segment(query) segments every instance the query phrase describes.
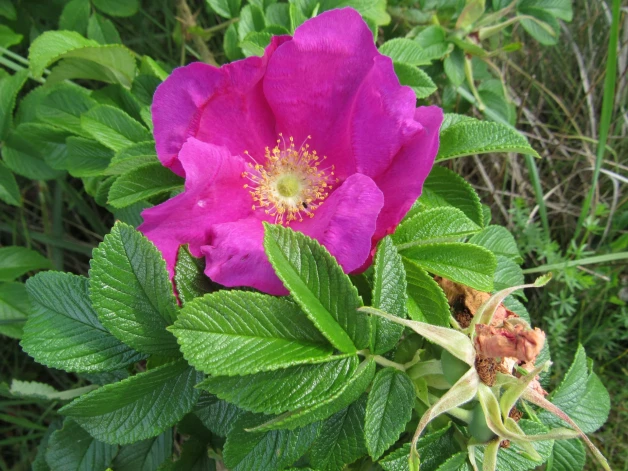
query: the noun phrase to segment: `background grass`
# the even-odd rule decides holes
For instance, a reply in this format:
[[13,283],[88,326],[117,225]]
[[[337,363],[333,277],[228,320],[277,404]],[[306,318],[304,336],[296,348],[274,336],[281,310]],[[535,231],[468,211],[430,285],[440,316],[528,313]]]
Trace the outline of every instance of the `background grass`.
[[[615,260],[613,254],[628,251],[628,95],[628,13],[624,6],[619,21],[615,94],[607,97],[610,118],[604,153],[598,151],[609,56],[608,44],[611,31],[611,5],[601,0],[575,0],[573,23],[561,25],[562,38],[556,47],[541,47],[516,27],[512,37],[525,43],[520,51],[495,59],[517,112],[517,124],[543,158],[532,163],[518,155],[488,155],[459,159],[449,164],[475,186],[497,223],[503,224],[513,232],[529,268],[570,262],[568,267],[554,271],[557,276],[547,288],[530,293],[528,308],[535,322],[547,332],[555,363],[552,370],[554,381],[563,376],[579,343],[584,346],[611,395],[612,409],[608,422],[593,438],[615,470],[628,470],[628,393],[624,387],[628,378],[628,272],[626,260]],[[29,182],[21,179],[25,205],[20,209],[0,204],[0,243],[24,245],[48,254],[57,269],[86,274],[91,250],[113,224],[113,217],[88,198],[78,181]],[[140,12],[131,18],[113,19],[124,43],[139,54],[146,54],[173,67],[200,59],[225,62],[221,44],[225,21],[207,12],[202,0],[187,1],[152,0],[143,2]],[[3,399],[0,403],[0,470],[27,470],[46,426],[54,419],[55,404]],[[0,346],[0,381],[15,379],[44,381],[62,390],[80,385],[81,378],[39,366],[21,351],[17,341],[4,338]],[[21,6],[32,10],[36,31],[56,28],[63,1],[20,1]],[[599,263],[583,264],[589,257],[610,254]],[[203,38],[188,33],[193,27],[204,29]],[[591,211],[582,211],[589,193]],[[18,47],[13,50],[25,58],[28,52]],[[36,9],[47,8],[51,13],[41,16]]]

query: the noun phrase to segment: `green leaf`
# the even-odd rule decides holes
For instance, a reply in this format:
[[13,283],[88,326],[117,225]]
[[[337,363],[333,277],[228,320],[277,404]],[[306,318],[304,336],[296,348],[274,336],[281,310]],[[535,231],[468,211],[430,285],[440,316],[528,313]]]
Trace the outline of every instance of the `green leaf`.
[[268,45],[272,37],[272,34],[268,32],[259,32],[253,31],[248,34],[240,44],[241,49],[244,53],[245,57],[257,56],[262,57],[265,49]]
[[[370,20],[377,26],[389,25],[391,18],[387,11],[387,4],[385,0],[322,0],[320,11],[327,11],[325,10],[347,7],[351,7],[358,11],[365,19]],[[317,2],[311,2],[315,4]]]
[[242,51],[239,46],[239,37],[237,28],[235,23],[230,25],[225,32],[223,40],[223,48],[227,57],[231,61],[233,61],[244,58],[244,55]]
[[118,175],[150,163],[159,163],[155,149],[155,144],[153,140],[134,144],[124,148],[115,153],[108,168],[106,169],[105,174],[110,175]]
[[14,131],[10,133],[2,150],[4,162],[14,173],[33,180],[48,180],[57,178],[63,175],[63,171],[53,169],[48,162],[61,158],[66,150],[65,139],[68,134],[64,132],[43,124],[25,123],[19,125]]
[[192,436],[182,444],[180,455],[177,460],[173,461],[173,457],[166,461],[163,465],[159,467],[157,471],[216,471],[216,463],[208,455],[208,443],[194,436]]
[[424,184],[422,196],[418,200],[418,204],[426,208],[431,208],[447,206],[452,206],[459,209],[479,227],[483,227],[483,218],[482,207],[478,196],[473,188],[460,176],[454,172],[444,167],[434,166]]
[[241,4],[241,0],[207,0],[207,2],[213,10],[219,15],[225,18],[237,18],[240,11]]
[[0,159],[0,199],[6,203],[18,207],[22,206],[22,198],[21,193],[14,175],[4,163]]
[[[280,370],[233,377],[213,376],[204,380],[198,387],[206,390],[222,399],[234,404],[243,409],[254,412],[262,412],[266,414],[275,414],[304,407],[311,406],[342,389],[355,372],[359,362],[356,356],[335,359],[311,365],[299,365]],[[276,393],[281,390],[281,394]]]
[[91,98],[85,90],[76,86],[64,83],[54,86],[52,90],[44,96],[37,108],[37,118],[43,122],[70,132],[76,134],[89,137],[81,127],[81,121],[80,116],[85,112],[96,105],[96,101]]
[[[450,425],[420,438],[417,444],[417,448],[421,461],[420,467],[421,471],[434,471],[456,453],[460,451],[460,446],[454,437],[454,428]],[[400,448],[387,455],[387,456],[378,462],[385,471],[410,471],[408,458],[410,453],[410,444],[406,443]]]
[[459,48],[455,48],[443,61],[444,70],[451,83],[456,86],[461,86],[465,79],[465,62],[464,51]]
[[348,407],[331,416],[322,424],[320,432],[309,453],[311,462],[315,469],[322,471],[339,471],[344,469],[344,465],[352,463],[367,453],[366,444],[364,436],[364,424],[367,399],[366,395],[362,395],[359,399]]
[[165,329],[177,318],[177,307],[165,262],[160,253],[151,242],[129,225],[118,222],[100,245],[94,249],[90,272],[90,293],[93,305],[101,322],[120,340],[143,353],[165,355],[178,355],[178,348],[175,338]]
[[423,70],[409,64],[398,62],[394,62],[394,69],[402,86],[403,85],[410,86],[415,93],[417,99],[422,99],[427,97],[436,92],[437,88],[430,76],[425,72]]
[[204,273],[205,259],[193,257],[186,246],[180,246],[178,251],[174,279],[175,286],[180,300],[184,304],[204,295],[218,290],[218,285],[214,284]]
[[211,432],[221,437],[225,437],[237,419],[246,413],[246,412],[236,406],[209,394],[203,392],[200,397],[194,409],[194,413]]
[[440,466],[438,467],[436,471],[474,471],[468,459],[468,452],[461,452],[452,456],[448,459]]
[[541,9],[533,8],[518,7],[518,13],[525,15],[527,17],[520,20],[521,26],[536,40],[543,45],[548,46],[556,45],[558,42],[558,38],[560,30],[560,25],[553,15]]
[[255,427],[264,421],[267,417],[251,414],[247,414],[237,420],[229,434],[223,450],[224,465],[231,471],[277,471],[283,469],[293,463],[307,451],[316,438],[319,432],[320,424],[316,423],[294,430],[275,430],[264,432],[250,432],[245,430]]
[[81,116],[81,125],[84,131],[88,133],[96,140],[105,146],[115,151],[118,151],[135,143],[153,140],[150,132],[143,126],[120,109],[107,105],[98,105]]
[[20,246],[8,246],[6,247],[0,247],[0,281],[11,281],[23,275],[28,272],[43,269],[48,269],[52,267],[50,260],[42,256],[39,252]]
[[55,127],[44,124],[32,123],[26,123],[20,125],[10,136],[9,141],[13,143],[13,138],[18,132],[23,142],[28,140],[27,145],[32,151],[33,156],[37,156],[41,158],[51,167],[58,170],[63,170],[61,163],[65,161],[67,157],[67,147],[66,140],[70,135],[68,132]]
[[408,301],[408,313],[410,318],[414,320],[440,326],[449,326],[450,311],[448,302],[445,294],[438,284],[428,273],[415,263],[406,259],[404,262],[406,273]]
[[114,24],[109,20],[94,12],[89,19],[87,30],[87,37],[92,40],[104,45],[107,44],[122,44],[120,36]]
[[586,455],[585,448],[581,441],[576,439],[570,440],[555,440],[552,452],[553,462],[551,469],[553,471],[579,471],[583,469],[586,461]]
[[304,235],[278,225],[265,224],[264,247],[270,262],[281,280],[310,319],[323,334],[336,348],[345,353],[353,353],[358,349],[367,347],[370,339],[370,322],[367,316],[356,311],[362,304],[356,289],[332,256],[316,241]]
[[454,207],[439,207],[420,212],[404,220],[397,228],[392,236],[393,240],[397,246],[398,250],[415,245],[420,245],[425,243],[447,241],[456,241],[465,236],[476,233],[480,231],[480,227],[469,219],[461,210]]
[[14,5],[12,4],[11,0],[0,0],[0,15],[14,22],[17,18],[17,12]]
[[59,30],[63,30],[74,31],[82,35],[86,35],[88,21],[90,12],[90,5],[89,0],[72,0],[65,4],[59,19]]
[[167,459],[172,455],[173,439],[173,431],[169,429],[159,435],[159,436],[121,447],[118,454],[113,461],[112,468],[116,471],[154,471]]
[[489,292],[493,290],[493,279],[497,264],[496,257],[489,251],[482,247],[466,243],[441,243],[437,244],[425,244],[412,247],[402,251],[402,255],[429,272],[468,286],[481,291]]
[[21,344],[23,349],[37,361],[48,366],[71,372],[88,372],[111,371],[119,369],[140,360],[144,357],[122,343],[105,329],[100,322],[90,303],[87,278],[61,272],[45,272],[29,279],[26,286],[33,306],[33,311],[24,327],[24,334]]
[[[523,285],[525,282],[522,270],[516,263],[509,259],[498,254],[497,259],[497,265],[494,278],[494,291],[500,291],[507,288]],[[515,294],[523,295],[523,291],[515,292]]]
[[441,143],[437,157],[437,161],[441,161],[470,155],[499,152],[515,152],[540,157],[536,151],[530,146],[526,138],[513,128],[500,123],[474,120],[474,121],[465,120],[441,130]]
[[66,419],[62,428],[53,432],[50,437],[45,455],[45,459],[51,471],[86,471],[105,470],[110,466],[118,450],[118,446],[106,444],[95,439],[73,421]]
[[10,282],[8,283],[0,283],[0,334],[18,339],[22,337],[23,331],[23,326],[31,309],[24,283]]
[[150,163],[129,171],[120,176],[113,184],[109,192],[109,202],[113,207],[120,208],[125,207],[138,202],[146,200],[154,196],[166,194],[183,187],[184,180],[169,169],[158,163]]
[[194,300],[185,304],[176,323],[169,330],[175,334],[185,357],[191,365],[208,374],[221,375],[239,375],[279,369],[294,365],[321,361],[329,357],[332,351],[315,327],[309,322],[297,305],[286,299],[249,292],[235,291],[219,291]]
[[109,164],[113,156],[113,151],[94,140],[73,136],[66,139],[67,153],[64,158],[57,160],[57,165],[61,168],[67,170],[73,177],[83,177],[98,176],[102,175]]
[[[50,467],[45,460],[45,456],[51,435],[56,431],[60,429],[62,425],[62,421],[57,419],[57,420],[52,421],[38,445],[37,449],[37,453],[34,459],[31,464],[31,471],[51,471]],[[2,4],[2,0],[0,0],[0,5]]]
[[16,96],[24,84],[28,76],[28,71],[24,70],[8,76],[4,71],[0,75],[0,141],[4,141],[12,127],[13,119],[13,112],[16,102]]
[[571,22],[573,18],[572,2],[569,0],[520,0],[517,5],[519,9],[525,10],[531,8],[538,9],[550,14],[555,17],[563,20],[567,22]]
[[[386,237],[379,243],[374,262],[373,288],[372,301],[373,306],[397,317],[406,318],[407,314],[406,276],[401,256],[397,252],[390,237]],[[385,353],[393,348],[402,336],[404,327],[398,324],[394,324],[385,319],[373,316],[371,320],[371,340],[370,349],[372,353],[377,354]]]
[[266,21],[267,25],[275,25],[284,27],[289,30],[291,27],[289,9],[289,5],[284,3],[276,3],[268,6],[266,10]]
[[116,383],[106,385],[79,398],[59,410],[61,414],[70,417],[94,437],[107,443],[128,444],[156,436],[177,422],[193,408],[201,392],[193,387],[202,379],[202,375],[187,365],[185,361],[179,360],[152,369]]
[[378,48],[380,53],[389,57],[395,62],[402,63],[411,66],[425,65],[430,63],[430,61],[425,59],[423,48],[419,44],[418,42],[405,38],[395,38],[387,41]]
[[405,429],[406,423],[411,419],[415,396],[415,390],[413,382],[407,374],[394,368],[384,368],[377,373],[368,396],[365,423],[365,430],[366,442],[369,454],[374,460],[379,459],[386,450],[396,442],[400,435]]
[[[587,358],[583,347],[579,345],[573,362],[560,384],[549,397],[550,401],[564,412],[586,433],[594,432],[606,422],[610,409],[610,400],[608,392],[598,377],[587,364]],[[538,415],[544,423],[552,427],[569,426],[545,410]]]
[[371,359],[363,361],[359,366],[353,376],[345,383],[344,387],[340,389],[323,400],[312,406],[302,408],[282,414],[271,420],[257,427],[256,431],[284,429],[292,429],[325,419],[345,408],[358,399],[364,393],[371,382],[375,373],[375,362]]
[[470,238],[469,242],[486,248],[492,252],[497,256],[503,256],[520,264],[523,260],[520,254],[515,240],[512,234],[503,226],[492,225],[487,227]]
[[23,39],[23,35],[15,33],[11,28],[5,25],[0,24],[0,47],[7,48],[7,49],[13,46],[21,43]]
[[98,386],[92,385],[64,391],[58,391],[50,385],[44,383],[20,381],[13,379],[9,391],[12,397],[44,400],[51,401],[67,401],[75,398],[96,388]]
[[118,17],[128,17],[137,13],[139,9],[139,0],[92,0],[95,7],[104,13],[111,16]]
[[265,20],[263,12],[258,6],[249,4],[243,7],[240,12],[237,30],[238,36],[240,41],[244,41],[248,34],[255,31],[259,32],[263,30],[265,26]]
[[[135,58],[130,50],[121,45],[101,45],[95,41],[84,38],[80,34],[69,31],[46,31],[34,40],[29,50],[29,59],[32,73],[35,78],[41,77],[45,69],[54,63],[62,59],[70,59],[78,68],[82,67],[77,63],[84,63],[84,67],[91,67],[92,71],[99,70],[102,75],[97,78],[102,81],[121,84],[129,88],[136,73]],[[133,1],[120,0],[127,4]],[[64,78],[74,78],[69,75]]]

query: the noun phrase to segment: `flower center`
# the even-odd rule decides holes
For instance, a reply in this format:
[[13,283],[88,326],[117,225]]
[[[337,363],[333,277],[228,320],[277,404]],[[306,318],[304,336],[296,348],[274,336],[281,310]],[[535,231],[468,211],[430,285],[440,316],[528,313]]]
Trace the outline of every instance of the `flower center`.
[[305,142],[297,149],[291,136],[288,144],[280,133],[280,138],[272,150],[267,147],[265,151],[265,165],[259,164],[247,151],[243,152],[254,162],[248,164],[250,171],[243,172],[242,176],[250,181],[243,187],[248,189],[254,202],[252,206],[254,210],[262,209],[267,214],[275,217],[275,223],[288,225],[293,221],[303,221],[304,216],[313,217],[316,209],[322,205],[324,200],[333,188],[329,183],[334,174],[334,166],[323,169],[318,168],[320,164],[326,157],[320,158],[315,151],[311,151]]

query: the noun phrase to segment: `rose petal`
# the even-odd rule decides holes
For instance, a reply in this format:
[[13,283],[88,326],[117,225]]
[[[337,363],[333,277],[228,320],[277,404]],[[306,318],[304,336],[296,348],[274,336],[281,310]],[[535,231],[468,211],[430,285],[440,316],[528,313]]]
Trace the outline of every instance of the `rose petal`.
[[357,90],[373,66],[373,58],[379,54],[375,46],[372,33],[359,14],[353,9],[347,8],[325,12],[306,22],[296,29],[293,39],[279,47],[270,59],[264,80],[264,92],[277,121],[277,131],[295,138],[295,142],[300,143],[311,135],[310,146],[320,154],[328,157],[330,164],[334,164],[341,179],[355,172],[356,167],[351,150],[350,134],[350,120]]
[[263,238],[264,234],[262,222],[256,218],[250,218],[237,221],[213,225],[210,235],[211,245],[206,245],[201,248],[202,252],[206,257],[206,266],[205,273],[214,281],[228,287],[248,286],[273,295],[285,295],[289,293],[276,275],[263,249]]
[[385,202],[378,219],[375,235],[375,242],[393,231],[422,192],[423,184],[433,165],[438,150],[439,140],[439,131],[443,116],[442,109],[434,106],[416,108],[415,120],[421,123],[423,128],[421,132],[416,133],[410,141],[397,154],[389,168],[375,178],[374,181],[384,194]]
[[144,223],[138,227],[157,247],[162,253],[167,263],[168,269],[172,277],[179,245],[190,244],[190,250],[196,257],[201,255],[200,247],[207,243],[209,229],[214,224],[249,215],[252,211],[250,196],[244,188],[241,174],[246,166],[240,157],[232,157],[227,149],[190,138],[182,147],[179,157],[186,174],[185,191],[161,204],[143,211]]
[[287,35],[273,38],[263,57],[252,57],[217,68],[203,63],[195,63],[176,69],[156,90],[152,108],[157,153],[162,163],[180,176],[185,174],[177,156],[182,146],[190,136],[209,143],[226,146],[234,156],[248,150],[254,155],[263,155],[264,148],[276,139],[274,118],[262,92],[262,82],[268,61],[279,45],[291,39]]
[[369,255],[371,247],[371,239],[375,230],[377,218],[384,203],[383,194],[369,177],[359,174],[355,174],[350,177],[326,199],[321,207],[315,210],[313,218],[292,224],[291,227],[319,241],[337,260],[345,272],[352,272],[360,267]]

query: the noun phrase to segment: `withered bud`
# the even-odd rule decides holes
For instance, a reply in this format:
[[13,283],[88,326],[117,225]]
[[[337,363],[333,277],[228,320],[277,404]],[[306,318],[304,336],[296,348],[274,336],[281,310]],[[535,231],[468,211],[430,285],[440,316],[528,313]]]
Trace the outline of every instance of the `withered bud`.
[[495,358],[498,357],[512,357],[524,362],[533,362],[541,351],[545,341],[545,333],[541,330],[537,328],[531,329],[526,329],[524,325],[520,324],[513,325],[506,321],[499,327],[476,324],[475,328],[476,332],[475,343],[476,350],[479,355]]

